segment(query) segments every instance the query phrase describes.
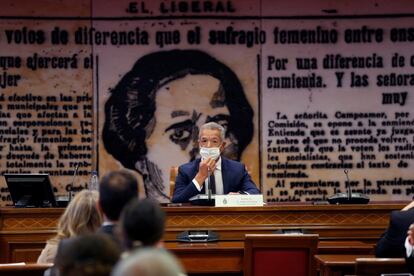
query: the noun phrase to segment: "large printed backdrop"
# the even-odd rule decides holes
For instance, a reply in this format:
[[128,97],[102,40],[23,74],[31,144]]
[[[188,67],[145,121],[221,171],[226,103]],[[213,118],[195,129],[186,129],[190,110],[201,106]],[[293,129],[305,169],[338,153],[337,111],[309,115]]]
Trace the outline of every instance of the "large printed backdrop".
[[[171,168],[196,158],[198,153],[197,138],[200,125],[209,121],[220,122],[227,130],[225,156],[244,162],[268,201],[311,201],[324,199],[350,185],[354,191],[367,193],[373,200],[405,200],[413,197],[413,141],[412,88],[414,84],[414,55],[411,50],[414,39],[413,8],[409,1],[342,1],[337,3],[322,1],[237,1],[79,1],[49,1],[2,1],[0,15],[0,164],[1,172],[20,173],[42,172],[51,174],[56,194],[64,195],[72,181],[76,190],[87,187],[90,172],[98,169],[100,176],[111,170],[124,168],[134,173],[140,180],[142,195],[168,201]],[[2,205],[11,203],[5,183],[1,180]],[[75,166],[79,166],[79,177],[72,179]]]

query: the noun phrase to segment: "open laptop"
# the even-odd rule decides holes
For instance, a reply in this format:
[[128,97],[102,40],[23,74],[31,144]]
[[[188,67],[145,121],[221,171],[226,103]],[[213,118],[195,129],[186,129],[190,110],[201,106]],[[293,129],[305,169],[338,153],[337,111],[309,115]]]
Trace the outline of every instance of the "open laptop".
[[13,202],[15,207],[25,208],[32,207],[56,207],[56,200],[53,191],[49,176],[48,174],[4,174],[5,180],[7,185]]

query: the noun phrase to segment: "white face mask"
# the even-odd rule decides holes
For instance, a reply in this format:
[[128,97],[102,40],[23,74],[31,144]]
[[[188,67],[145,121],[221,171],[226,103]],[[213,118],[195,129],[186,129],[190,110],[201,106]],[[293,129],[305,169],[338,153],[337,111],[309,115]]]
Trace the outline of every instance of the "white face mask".
[[208,159],[209,157],[214,160],[216,160],[220,155],[220,148],[218,147],[206,148],[208,147],[201,147],[200,150],[200,154],[203,159]]

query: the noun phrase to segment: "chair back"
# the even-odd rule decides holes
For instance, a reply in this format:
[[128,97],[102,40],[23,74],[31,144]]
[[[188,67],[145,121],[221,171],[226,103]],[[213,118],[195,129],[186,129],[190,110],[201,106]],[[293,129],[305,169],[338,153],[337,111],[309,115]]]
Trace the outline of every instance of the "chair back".
[[355,275],[364,275],[370,276],[393,273],[405,273],[409,272],[409,271],[404,258],[357,258],[355,264]]
[[178,167],[176,166],[172,166],[170,169],[170,189],[169,194],[171,199],[172,199],[175,187],[175,179],[178,173]]
[[244,276],[266,276],[270,275],[275,276],[281,275],[300,276],[316,276],[316,262],[313,256],[316,254],[318,242],[318,235],[310,234],[301,234],[297,235],[283,234],[246,234],[245,239],[244,264]]

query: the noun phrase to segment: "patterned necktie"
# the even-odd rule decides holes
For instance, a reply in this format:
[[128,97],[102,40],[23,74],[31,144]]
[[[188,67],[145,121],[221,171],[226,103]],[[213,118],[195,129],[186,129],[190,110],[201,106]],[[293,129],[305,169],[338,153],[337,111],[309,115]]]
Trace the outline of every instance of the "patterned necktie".
[[212,194],[216,194],[216,188],[215,181],[214,170],[210,175],[209,180],[209,184],[211,188]]

